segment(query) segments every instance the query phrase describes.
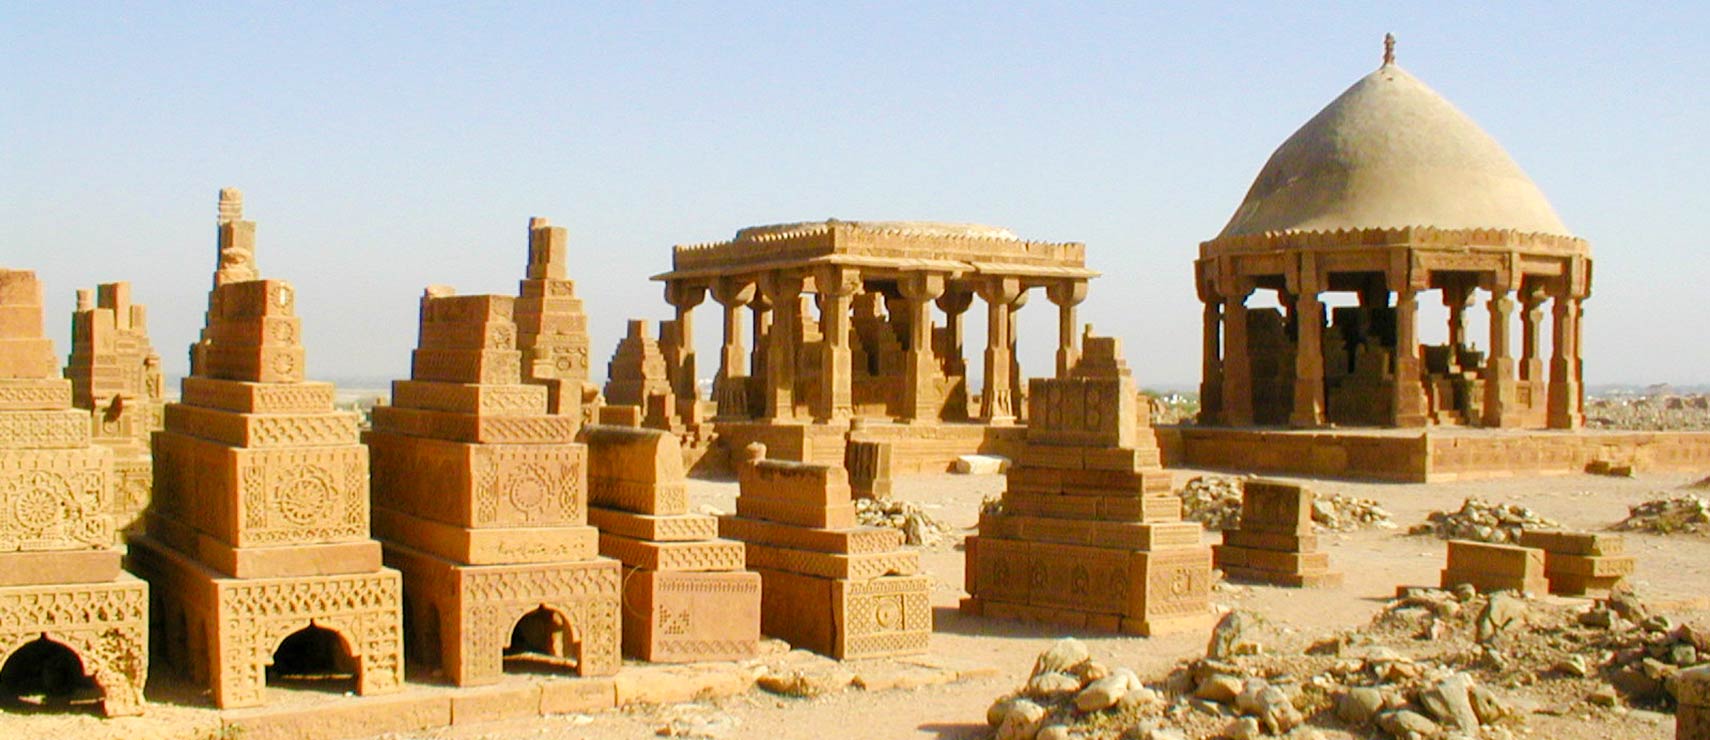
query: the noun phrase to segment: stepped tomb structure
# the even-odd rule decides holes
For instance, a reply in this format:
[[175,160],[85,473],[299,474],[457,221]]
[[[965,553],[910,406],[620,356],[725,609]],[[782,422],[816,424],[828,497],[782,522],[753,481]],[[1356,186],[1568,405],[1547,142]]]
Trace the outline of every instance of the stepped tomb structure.
[[719,537],[717,517],[690,512],[682,450],[675,436],[659,430],[616,426],[589,426],[581,435],[589,450],[589,521],[600,529],[600,553],[623,562],[623,644],[626,655],[651,662],[684,662],[751,659],[758,653],[760,632],[761,576],[745,569],[744,543]]
[[[413,353],[411,379],[393,383],[393,404],[374,408],[372,431],[365,436],[374,460],[373,497],[375,531],[384,543],[386,564],[402,572],[412,658],[437,667],[456,685],[492,684],[503,674],[506,655],[524,652],[542,655],[583,675],[612,674],[619,666],[620,563],[599,556],[598,532],[587,523],[587,447],[574,441],[581,422],[579,413],[553,414],[548,385],[524,382],[517,316],[525,299],[492,295],[457,296],[449,288],[429,287],[421,300],[419,342]],[[578,382],[563,376],[558,398],[566,402],[581,389]]]
[[1240,528],[1224,531],[1222,544],[1213,546],[1214,563],[1228,578],[1291,587],[1325,588],[1341,586],[1343,573],[1329,571],[1329,554],[1318,550],[1312,515],[1315,493],[1304,486],[1277,481],[1248,479],[1243,481]]
[[675,354],[679,327],[675,321],[661,322],[657,339],[649,335],[649,321],[632,319],[628,323],[626,336],[620,340],[608,365],[608,375],[602,417],[616,424],[627,425],[631,418],[642,426],[667,432],[675,436],[687,446],[686,459],[692,464],[705,454],[714,434],[710,411],[711,402],[695,398],[679,400],[668,372],[668,351]]
[[[692,312],[710,294],[722,309],[723,339],[713,381],[717,431],[732,456],[751,441],[762,441],[778,459],[841,465],[849,420],[864,419],[870,437],[908,443],[897,448],[895,463],[900,471],[945,471],[958,454],[1006,450],[1019,441],[1018,417],[1023,416],[1021,373],[1015,353],[1016,317],[1032,289],[1042,288],[1059,310],[1058,369],[1070,367],[1079,353],[1074,315],[1095,272],[1086,269],[1083,244],[1024,241],[1003,228],[927,222],[856,222],[833,220],[746,228],[729,241],[674,248],[672,270],[656,276],[677,314],[664,352],[667,376],[679,406],[698,400]],[[987,305],[987,330],[982,394],[971,395],[962,319],[977,295]]]
[[220,193],[218,264],[202,336],[191,351],[191,374],[182,381],[182,401],[165,406],[165,429],[153,436],[155,490],[143,532],[129,538],[133,566],[153,586],[155,631],[162,658],[212,690],[213,703],[222,708],[261,705],[271,676],[353,674],[356,693],[367,695],[395,691],[403,680],[399,574],[382,566],[380,544],[369,538],[368,449],[359,441],[357,414],[333,410],[333,384],[304,381],[304,353],[292,284],[259,276],[254,260],[255,224],[242,218],[242,194],[228,188]]
[[[148,663],[148,585],[123,571],[115,537],[113,450],[92,442],[90,413],[73,407],[73,383],[62,377],[51,343],[42,330],[42,288],[33,272],[0,268],[0,659],[8,679],[24,675],[45,690],[99,689],[103,711],[108,717],[141,713]],[[59,675],[58,665],[77,665],[75,675]]]
[[788,642],[794,647],[821,653],[840,660],[925,652],[932,629],[931,578],[919,572],[919,551],[903,549],[904,533],[894,528],[857,526],[851,490],[843,467],[767,459],[765,445],[751,442],[738,469],[740,489],[735,514],[719,517],[720,535],[745,543],[747,567],[762,576],[761,632]]
[[1201,543],[1201,525],[1181,520],[1181,499],[1171,493],[1171,476],[1161,468],[1160,455],[1129,369],[1121,356],[1119,339],[1087,335],[1082,352],[1063,378],[1033,378],[1026,442],[1007,474],[1007,487],[997,508],[982,512],[977,535],[966,539],[966,588],[970,595],[960,606],[965,613],[1145,635],[1209,626],[1212,550]]
[[1636,557],[1626,554],[1624,537],[1618,534],[1585,532],[1526,530],[1521,533],[1519,545],[1544,551],[1544,573],[1550,593],[1570,596],[1605,595],[1622,584],[1635,571]]
[[1447,590],[1465,582],[1483,593],[1505,590],[1541,595],[1549,592],[1549,584],[1545,575],[1545,552],[1538,548],[1460,540],[1452,540],[1447,543],[1447,565],[1441,573],[1440,586]]
[[101,283],[95,290],[78,290],[77,307],[72,318],[72,350],[64,376],[71,380],[73,405],[90,411],[93,440],[114,450],[114,488],[113,509],[116,527],[120,534],[138,524],[148,503],[153,484],[150,444],[152,433],[162,428],[165,390],[159,355],[154,352],[147,334],[146,307],[132,303],[129,282]]

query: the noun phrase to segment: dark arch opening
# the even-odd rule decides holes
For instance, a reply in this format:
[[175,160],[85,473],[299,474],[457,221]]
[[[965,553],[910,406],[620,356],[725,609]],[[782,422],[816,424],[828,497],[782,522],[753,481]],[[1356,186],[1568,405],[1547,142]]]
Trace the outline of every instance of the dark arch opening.
[[575,658],[575,635],[567,619],[559,612],[542,605],[520,618],[513,628],[509,643],[504,650],[504,667],[507,672],[532,673],[559,673],[577,666]]
[[0,702],[10,710],[30,711],[39,710],[84,712],[97,715],[101,714],[102,691],[91,675],[87,674],[82,660],[72,649],[43,635],[19,648],[0,667]]
[[356,662],[337,632],[312,624],[286,637],[273,654],[273,660],[266,670],[266,681],[271,686],[316,690],[342,693],[356,690]]

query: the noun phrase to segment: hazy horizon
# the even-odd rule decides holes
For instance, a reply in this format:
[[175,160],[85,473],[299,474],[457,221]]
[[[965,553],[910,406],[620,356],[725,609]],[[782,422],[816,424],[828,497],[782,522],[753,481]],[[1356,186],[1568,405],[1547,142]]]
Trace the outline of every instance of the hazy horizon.
[[[1007,227],[1026,239],[1085,242],[1095,279],[1079,318],[1120,339],[1141,386],[1186,388],[1198,383],[1200,310],[1191,275],[1199,242],[1219,232],[1274,147],[1349,85],[1378,66],[1384,32],[1396,33],[1398,63],[1454,103],[1506,147],[1576,234],[1591,241],[1596,267],[1583,330],[1587,384],[1710,384],[1710,346],[1694,334],[1710,315],[1698,293],[1710,280],[1701,234],[1710,233],[1707,176],[1706,6],[1263,4],[1178,9],[1105,5],[1047,9],[928,3],[851,7],[690,4],[663,6],[290,6],[277,8],[0,4],[0,266],[36,270],[46,287],[47,331],[64,358],[75,289],[126,279],[150,315],[152,341],[173,376],[186,370],[186,349],[199,330],[215,259],[215,193],[225,185],[244,190],[262,274],[296,284],[311,378],[397,378],[407,375],[422,287],[449,283],[462,293],[513,293],[524,268],[528,217],[543,216],[570,229],[570,270],[589,312],[597,378],[629,319],[670,317],[653,274],[669,270],[671,245],[722,240],[749,225],[830,218],[977,222]],[[1055,307],[1036,294],[1021,314],[1023,373],[1048,374],[1057,333]],[[716,370],[719,307],[709,300],[695,312],[701,376]],[[983,311],[970,312],[968,356],[977,369],[984,333]],[[1440,309],[1425,300],[1421,340],[1441,342]]]

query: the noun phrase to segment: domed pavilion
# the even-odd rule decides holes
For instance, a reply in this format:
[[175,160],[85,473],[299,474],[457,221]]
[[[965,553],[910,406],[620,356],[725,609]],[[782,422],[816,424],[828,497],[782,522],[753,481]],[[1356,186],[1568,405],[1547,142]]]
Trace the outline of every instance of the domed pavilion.
[[[1582,304],[1590,292],[1590,244],[1572,235],[1536,186],[1496,141],[1446,99],[1394,63],[1393,38],[1386,38],[1384,62],[1308,121],[1275,151],[1220,235],[1202,243],[1195,265],[1197,288],[1205,309],[1201,424],[1228,426],[1285,425],[1308,428],[1335,425],[1414,427],[1442,425],[1575,429],[1583,425],[1580,343]],[[1430,291],[1438,292],[1448,312],[1447,343],[1421,346],[1418,333],[1419,301]],[[1467,318],[1481,298],[1491,328],[1484,352],[1468,334]],[[1257,291],[1275,291],[1278,308],[1248,306]],[[1353,294],[1338,304],[1326,314],[1326,293]],[[1541,355],[1548,331],[1550,358]]]

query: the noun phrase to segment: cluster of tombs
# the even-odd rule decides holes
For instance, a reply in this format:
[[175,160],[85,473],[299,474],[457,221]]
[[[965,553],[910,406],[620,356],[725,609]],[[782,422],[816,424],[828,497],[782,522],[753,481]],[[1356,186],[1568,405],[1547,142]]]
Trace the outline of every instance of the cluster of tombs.
[[[999,451],[1013,459],[1001,501],[987,507],[966,547],[965,613],[1144,635],[1208,625],[1215,573],[1300,588],[1341,584],[1311,532],[1312,492],[1281,483],[1248,483],[1242,527],[1211,547],[1172,494],[1161,442],[1117,340],[1077,330],[1076,312],[1091,278],[1082,244],[1026,241],[1003,229],[946,223],[826,221],[744,229],[730,241],[676,248],[663,291],[676,316],[657,327],[633,320],[612,356],[603,388],[591,382],[587,316],[568,274],[567,231],[538,218],[529,223],[526,271],[516,295],[460,295],[444,285],[425,289],[410,370],[364,428],[357,414],[335,408],[333,385],[309,380],[292,284],[260,275],[240,193],[220,192],[217,265],[204,323],[177,401],[169,403],[143,311],[122,282],[78,293],[69,368],[61,369],[42,328],[42,289],[32,273],[0,269],[0,656],[75,653],[112,714],[139,712],[151,657],[209,693],[220,708],[260,705],[272,678],[314,672],[351,675],[360,695],[400,689],[407,660],[462,686],[490,683],[517,662],[593,676],[620,671],[624,658],[665,663],[752,657],[763,634],[841,659],[923,652],[932,631],[931,580],[897,530],[856,525],[854,498],[887,495],[893,472],[939,470],[961,453]],[[1580,427],[1579,320],[1590,277],[1589,247],[1569,234],[1511,160],[1456,109],[1387,60],[1280,147],[1221,236],[1203,244],[1195,272],[1206,304],[1202,425]],[[1559,533],[1510,547],[1452,544],[1443,582],[1581,593],[1612,587],[1633,565],[1610,538]],[[1059,314],[1054,373],[1022,383],[1015,314],[1039,288]],[[734,514],[710,515],[691,508],[685,477],[695,469],[727,469],[740,483]],[[709,293],[722,310],[722,343],[708,398],[701,393],[692,314]],[[1448,345],[1422,346],[1416,330],[1419,293],[1440,289],[1451,313]],[[986,336],[976,393],[962,323],[976,296],[986,307]],[[1490,350],[1474,350],[1464,320],[1475,290],[1489,292]],[[1249,296],[1275,290],[1281,310],[1248,308]],[[1524,336],[1517,358],[1507,337],[1517,305]],[[1323,293],[1351,291],[1359,305],[1329,308]]]

